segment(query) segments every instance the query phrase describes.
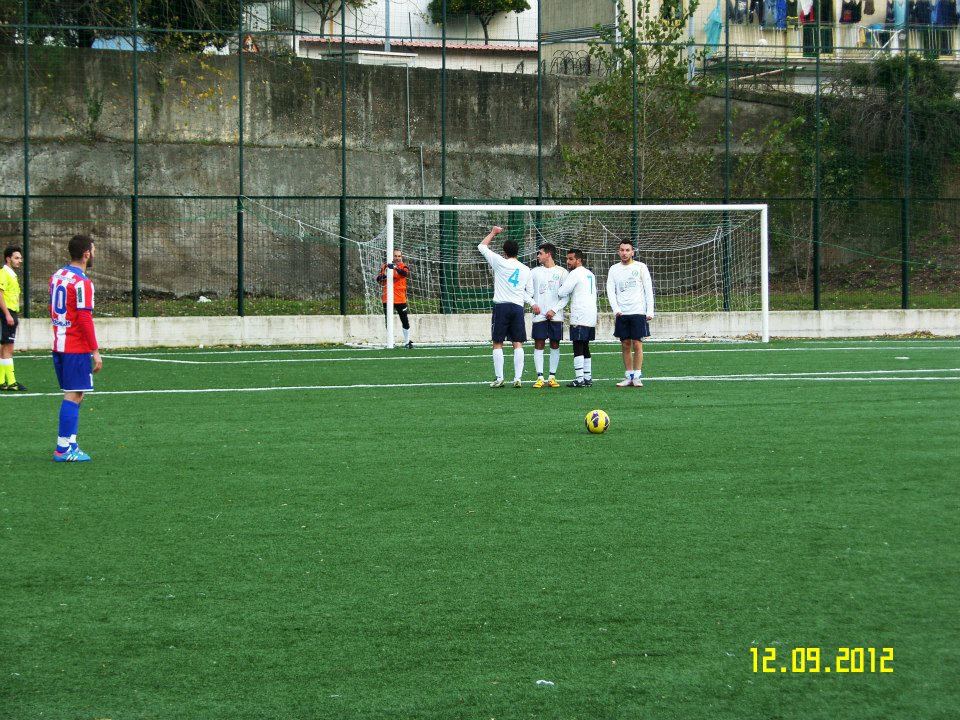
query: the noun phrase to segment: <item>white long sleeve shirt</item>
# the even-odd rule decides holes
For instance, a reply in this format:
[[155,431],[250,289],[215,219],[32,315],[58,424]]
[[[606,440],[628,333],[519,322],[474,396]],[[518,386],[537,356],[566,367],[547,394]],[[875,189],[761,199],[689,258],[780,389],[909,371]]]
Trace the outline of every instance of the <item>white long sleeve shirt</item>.
[[[581,266],[570,271],[558,291],[561,303],[565,303],[565,297],[570,299],[570,325],[595,327],[597,322],[597,288],[594,274],[585,267]],[[562,306],[551,308],[558,312]]]
[[527,293],[532,299],[532,304],[539,307],[541,312],[533,317],[533,323],[547,320],[546,313],[553,308],[557,310],[552,320],[562,322],[564,318],[562,310],[565,303],[561,304],[558,291],[569,272],[565,268],[556,265],[550,268],[539,266],[532,270],[527,285]]
[[486,245],[482,243],[477,248],[491,266],[494,279],[494,293],[493,300],[494,304],[505,303],[510,303],[522,306],[532,300],[526,291],[531,269],[515,258],[507,258],[494,252]]
[[652,279],[648,267],[643,262],[633,261],[629,264],[618,263],[609,269],[606,289],[612,312],[627,315],[644,315],[650,317],[654,317],[654,300]]

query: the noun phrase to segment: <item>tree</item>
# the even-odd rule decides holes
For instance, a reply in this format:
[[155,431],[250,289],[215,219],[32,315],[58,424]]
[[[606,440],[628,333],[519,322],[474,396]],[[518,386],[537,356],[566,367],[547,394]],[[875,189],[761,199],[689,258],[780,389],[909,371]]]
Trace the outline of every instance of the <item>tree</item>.
[[[446,11],[447,17],[475,16],[482,25],[485,44],[489,44],[489,24],[497,14],[514,12],[519,13],[531,8],[526,0],[446,0]],[[438,24],[443,24],[443,10],[444,0],[430,0],[427,10],[433,23]]]
[[[242,4],[241,0],[140,0],[138,9],[140,33],[158,47],[169,47],[189,51],[197,51],[211,44],[220,47],[236,36]],[[129,0],[75,0],[69,3],[56,0],[30,0],[29,17],[31,25],[45,26],[31,31],[31,40],[37,44],[52,43],[68,47],[91,47],[96,39],[130,35],[133,27],[132,4]],[[20,3],[15,0],[0,0],[0,27],[20,22]],[[13,32],[0,33],[0,43],[10,42]]]
[[[70,47],[90,47],[99,35],[108,33],[110,28],[125,28],[130,22],[130,3],[124,0],[77,0],[71,3],[66,3],[55,0],[30,0],[29,11],[29,20],[32,25],[57,26],[33,29],[30,34],[32,42],[41,44],[52,39],[54,43]],[[15,0],[0,0],[0,43],[6,44],[13,41],[14,31],[9,26],[22,22],[22,2]],[[93,30],[94,26],[104,30]]]
[[709,194],[715,180],[715,154],[701,138],[700,104],[709,83],[702,79],[694,86],[688,79],[689,46],[686,36],[687,19],[698,7],[695,1],[679,18],[665,18],[650,10],[650,0],[640,0],[637,7],[637,30],[634,34],[626,10],[621,11],[618,30],[599,28],[600,39],[591,43],[590,54],[600,63],[602,78],[581,90],[573,124],[573,140],[562,150],[568,177],[575,193],[584,197],[631,197],[633,193],[633,115],[634,67],[636,71],[637,114],[637,197],[692,197]]
[[303,0],[303,4],[311,9],[319,16],[321,29],[334,17],[340,14],[344,5],[349,8],[360,9],[369,5],[375,0]]
[[16,37],[16,30],[14,26],[21,21],[21,12],[18,0],[0,0],[0,46],[13,44]]
[[160,49],[173,49],[189,52],[197,52],[210,45],[221,48],[237,35],[242,3],[237,0],[140,0],[139,24],[146,28],[142,34]]

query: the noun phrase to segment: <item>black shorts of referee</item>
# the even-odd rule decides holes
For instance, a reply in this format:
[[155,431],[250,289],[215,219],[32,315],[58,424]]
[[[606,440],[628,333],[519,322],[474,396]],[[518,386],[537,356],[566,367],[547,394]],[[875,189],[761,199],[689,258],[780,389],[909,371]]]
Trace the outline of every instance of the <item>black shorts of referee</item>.
[[19,323],[18,313],[15,311],[9,311],[11,316],[14,320],[13,325],[9,325],[4,318],[0,318],[0,325],[2,325],[2,329],[0,329],[0,345],[13,344],[15,343],[16,333]]

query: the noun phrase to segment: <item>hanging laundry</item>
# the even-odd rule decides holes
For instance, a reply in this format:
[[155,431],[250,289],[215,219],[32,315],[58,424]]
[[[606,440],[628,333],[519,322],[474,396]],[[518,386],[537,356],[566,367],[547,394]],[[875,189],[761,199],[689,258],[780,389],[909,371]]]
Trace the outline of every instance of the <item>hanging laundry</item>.
[[930,0],[910,0],[910,5],[908,13],[910,23],[914,25],[928,25],[931,23],[932,7]]
[[777,8],[779,0],[764,0],[764,9],[763,26],[766,28],[773,29],[778,27],[777,22]]
[[906,0],[888,0],[886,15],[886,24],[895,26],[901,28],[905,26],[907,13]]
[[749,0],[728,0],[728,18],[731,23],[742,24],[747,22],[749,11]]
[[843,24],[854,24],[860,22],[862,18],[862,4],[860,0],[843,0],[841,7],[841,12],[839,22]]
[[[786,29],[788,13],[788,4],[787,0],[776,0],[775,7],[775,13],[774,26],[778,29]],[[960,2],[960,0],[955,1]]]
[[799,0],[799,19],[801,24],[811,24],[816,22],[816,19],[813,0]]
[[937,24],[943,27],[955,27],[958,23],[958,15],[956,2],[953,0],[938,0]]
[[716,52],[719,45],[723,26],[721,12],[721,2],[718,0],[716,6],[707,19],[704,27],[705,31],[708,56]]

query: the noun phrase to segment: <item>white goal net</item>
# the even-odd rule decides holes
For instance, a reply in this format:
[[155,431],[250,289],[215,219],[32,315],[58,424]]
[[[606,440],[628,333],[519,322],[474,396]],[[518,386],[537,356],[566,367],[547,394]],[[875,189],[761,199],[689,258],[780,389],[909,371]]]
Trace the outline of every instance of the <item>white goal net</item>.
[[[493,282],[489,267],[476,247],[494,224],[505,228],[492,247],[498,252],[506,238],[518,241],[520,261],[535,267],[537,249],[546,242],[557,247],[557,262],[563,265],[566,251],[577,248],[584,253],[584,265],[595,273],[600,291],[600,312],[610,311],[604,292],[608,269],[619,260],[616,251],[621,240],[633,240],[637,259],[647,264],[653,278],[656,313],[685,313],[748,312],[756,315],[752,332],[765,341],[769,340],[767,266],[767,205],[558,206],[552,205],[388,205],[385,229],[376,237],[358,245],[368,313],[383,313],[384,287],[376,278],[397,249],[410,269],[407,285],[407,304],[411,314],[451,314],[488,312],[492,305]],[[394,322],[385,322],[386,346],[393,347]],[[384,274],[390,287],[385,300],[392,312],[392,273]]]

